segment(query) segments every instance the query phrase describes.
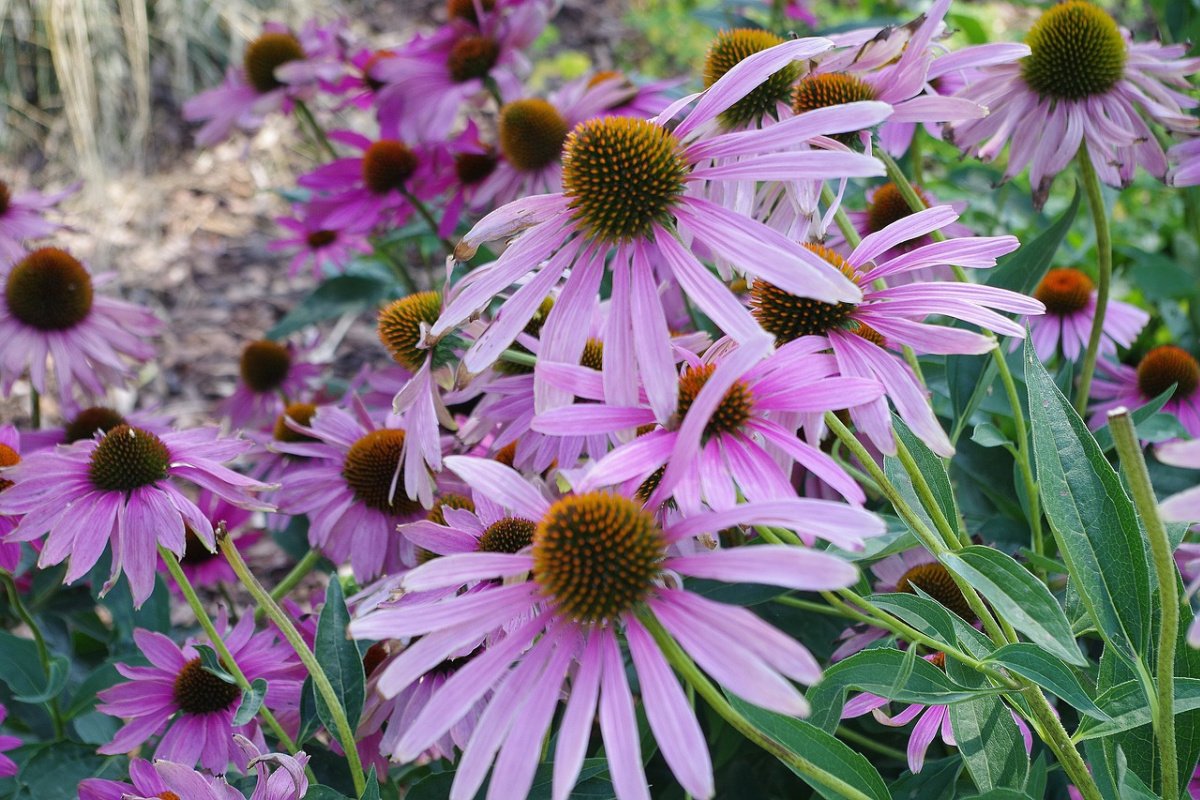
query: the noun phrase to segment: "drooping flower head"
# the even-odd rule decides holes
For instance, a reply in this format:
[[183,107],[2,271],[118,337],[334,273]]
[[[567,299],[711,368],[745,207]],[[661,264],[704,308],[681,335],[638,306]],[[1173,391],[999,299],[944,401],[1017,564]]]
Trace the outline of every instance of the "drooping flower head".
[[[741,341],[761,334],[751,315],[677,236],[693,237],[696,245],[749,273],[776,283],[797,294],[830,302],[857,302],[862,292],[826,261],[762,224],[688,193],[705,182],[756,178],[768,169],[781,179],[813,175],[818,168],[829,174],[879,174],[879,163],[863,154],[831,152],[782,152],[819,134],[862,128],[880,121],[890,110],[882,103],[862,103],[798,116],[765,129],[705,136],[704,125],[785,65],[829,47],[825,40],[790,41],[744,59],[707,90],[687,116],[669,130],[664,121],[607,116],[582,123],[569,135],[564,153],[564,192],[519,200],[485,217],[460,243],[456,255],[467,259],[480,243],[522,232],[496,262],[471,272],[470,283],[458,289],[430,333],[438,337],[460,324],[512,283],[531,276],[503,305],[492,324],[465,353],[464,363],[471,372],[481,372],[517,337],[569,266],[574,265],[543,328],[541,359],[577,364],[589,334],[578,322],[580,309],[593,302],[604,270],[612,272],[612,292],[603,360],[606,400],[623,406],[633,402],[640,373],[657,419],[664,423],[677,408],[677,383],[659,283],[678,284],[690,300],[726,333]],[[563,396],[538,389],[540,407],[552,406]]]
[[91,398],[103,398],[110,387],[122,385],[130,370],[129,361],[146,361],[155,353],[146,339],[160,332],[163,323],[149,310],[95,292],[114,278],[111,274],[93,276],[80,261],[61,248],[43,247],[24,255],[20,260],[0,266],[0,277],[4,283],[4,294],[0,304],[0,340],[6,344],[0,352],[0,383],[7,394],[17,379],[27,375],[37,392],[46,393],[48,361],[52,360],[60,403],[68,409],[77,408],[76,393]]
[[[966,330],[931,324],[923,320],[933,314],[964,320],[1007,335],[1023,337],[1023,328],[996,311],[1041,314],[1041,302],[1006,290],[968,283],[918,282],[878,289],[874,282],[890,283],[894,275],[948,263],[971,268],[991,268],[999,257],[1017,248],[1015,236],[963,237],[927,244],[885,259],[882,254],[957,221],[958,215],[950,206],[938,206],[910,215],[866,237],[845,257],[821,245],[808,245],[811,251],[834,265],[862,289],[862,301],[831,303],[798,296],[763,279],[751,285],[750,302],[756,320],[782,344],[808,335],[824,337],[842,375],[874,378],[884,385],[886,397],[849,409],[854,423],[887,455],[894,452],[887,398],[894,404],[899,415],[935,452],[948,457],[954,450],[932,411],[924,388],[897,351],[904,344],[919,353],[984,353],[996,346],[991,338]],[[819,429],[820,420],[813,420],[810,428]]]
[[1200,60],[1183,58],[1188,46],[1133,42],[1107,11],[1087,0],[1067,0],[1046,10],[1025,37],[1031,53],[1019,62],[988,67],[959,94],[989,108],[988,117],[952,125],[953,140],[971,155],[991,160],[1010,144],[1005,177],[1012,178],[1028,166],[1036,200],[1040,206],[1053,179],[1084,146],[1099,177],[1111,186],[1128,186],[1138,165],[1160,179],[1167,174],[1167,159],[1147,121],[1178,131],[1195,130],[1198,121],[1185,112],[1198,104],[1187,93],[1189,76],[1200,66]]
[[43,193],[33,190],[17,191],[10,183],[0,180],[0,263],[19,261],[24,255],[27,241],[48,237],[63,226],[44,217],[47,211],[78,190],[80,184],[75,184],[59,192],[53,193]]
[[[1029,318],[1030,335],[1039,359],[1047,362],[1060,349],[1065,358],[1076,362],[1086,348],[1095,316],[1097,292],[1088,274],[1076,268],[1057,268],[1049,270],[1033,294],[1046,308],[1045,314]],[[1130,304],[1110,299],[1104,319],[1099,352],[1103,355],[1114,356],[1118,346],[1129,348],[1149,319],[1148,313]]]
[[378,689],[385,697],[398,694],[463,645],[502,628],[505,635],[447,679],[401,735],[393,756],[408,761],[441,737],[489,691],[494,692],[464,752],[455,779],[454,795],[472,796],[495,758],[490,797],[524,796],[529,786],[568,671],[576,664],[557,740],[553,797],[567,798],[579,771],[597,713],[616,795],[623,799],[648,797],[632,700],[620,644],[627,642],[648,720],[664,758],[686,791],[701,798],[714,795],[712,768],[700,726],[664,656],[639,618],[652,613],[702,668],[731,691],[757,705],[790,715],[805,714],[805,702],[789,681],[814,682],[820,669],[806,649],[745,609],[703,599],[670,575],[775,584],[798,588],[845,586],[856,579],[854,567],[830,554],[801,547],[762,545],[676,556],[673,545],[740,524],[778,524],[819,536],[858,538],[882,533],[882,523],[870,513],[836,503],[799,499],[747,504],[677,520],[664,527],[634,498],[606,491],[571,494],[551,502],[514,470],[491,460],[454,456],[445,463],[479,493],[534,526],[531,545],[515,553],[468,552],[434,558],[405,575],[401,586],[415,592],[501,578],[505,583],[430,604],[383,604],[350,625],[353,636],[376,639],[421,636],[380,674]]
[[1162,345],[1149,350],[1135,367],[1103,360],[1097,360],[1097,371],[1090,395],[1093,414],[1088,424],[1094,429],[1107,423],[1107,412],[1120,406],[1135,409],[1153,400],[1174,385],[1176,390],[1161,410],[1176,416],[1187,432],[1194,437],[1200,435],[1200,364],[1191,353],[1175,345]]
[[204,123],[196,135],[197,146],[210,146],[226,138],[235,127],[250,131],[257,128],[266,114],[281,110],[290,111],[294,100],[312,97],[320,80],[334,80],[345,71],[336,28],[324,27],[315,21],[308,21],[297,33],[279,23],[267,23],[262,34],[247,44],[241,65],[230,67],[221,86],[203,92],[184,103],[183,116],[187,121]]
[[[948,705],[933,705],[911,704],[898,714],[891,716],[882,710],[889,702],[885,698],[865,692],[849,699],[842,712],[842,719],[858,717],[870,712],[878,723],[891,727],[902,727],[916,719],[906,747],[909,770],[914,774],[922,771],[928,747],[939,734],[944,744],[953,747],[958,745],[951,723]],[[1027,754],[1031,751],[1033,742],[1031,731],[1025,721],[1012,710],[1008,709],[1022,737]],[[946,657],[943,652],[924,656],[925,660],[943,669]]]
[[233,394],[221,403],[220,411],[237,428],[261,425],[273,422],[289,403],[306,395],[313,381],[321,373],[320,365],[308,362],[313,346],[298,347],[292,343],[261,339],[249,343],[243,348],[239,363],[239,380]]
[[[99,712],[126,719],[126,723],[99,752],[112,755],[130,752],[171,724],[154,749],[155,756],[191,767],[196,764],[221,775],[232,761],[243,767],[247,760],[236,749],[233,734],[241,734],[261,744],[263,740],[257,717],[244,725],[232,724],[242,694],[237,685],[206,669],[194,644],[208,644],[200,640],[180,646],[162,634],[139,629],[134,632],[135,643],[150,662],[150,666],[116,665],[125,681],[99,693]],[[254,614],[244,614],[232,628],[222,619],[217,627],[238,666],[251,682],[260,678],[268,682],[265,703],[269,709],[298,709],[303,672],[290,646],[270,630],[255,631]]]
[[71,583],[89,572],[108,545],[112,544],[112,573],[104,589],[111,587],[122,572],[128,577],[135,606],[140,606],[153,590],[159,545],[180,558],[186,550],[185,530],[190,529],[206,548],[215,549],[213,523],[175,484],[178,479],[204,487],[237,506],[259,510],[273,509],[249,494],[269,488],[222,465],[251,448],[251,442],[220,437],[214,427],[158,434],[123,423],[100,437],[79,441],[69,446],[31,453],[4,475],[14,483],[0,495],[0,514],[25,514],[8,538],[9,542],[32,541],[48,533],[38,562],[41,568],[70,559],[65,581]]

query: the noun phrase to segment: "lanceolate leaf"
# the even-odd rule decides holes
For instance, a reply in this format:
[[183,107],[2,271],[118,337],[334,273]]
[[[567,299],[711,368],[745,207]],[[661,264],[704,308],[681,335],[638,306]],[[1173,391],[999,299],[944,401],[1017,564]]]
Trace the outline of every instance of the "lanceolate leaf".
[[1150,588],[1146,552],[1133,506],[1112,466],[1107,461],[1092,435],[1039,361],[1027,341],[1024,358],[1032,426],[1032,439],[1043,507],[1073,582],[1102,636],[1127,659],[1133,662],[1144,653],[1149,630]]
[[1076,674],[1058,658],[1034,644],[1026,643],[1013,643],[995,651],[988,660],[1033,681],[1085,714],[1106,721],[1109,716],[1097,706],[1091,695]]
[[[751,705],[732,695],[727,695],[731,704],[758,729],[793,752],[799,754],[812,763],[869,796],[881,800],[890,800],[891,796],[877,770],[866,758],[823,730],[805,721],[777,714]],[[800,774],[822,797],[838,800],[843,796]]]
[[[351,728],[355,728],[361,715],[364,699],[365,676],[361,657],[353,641],[348,638],[347,631],[349,616],[340,584],[335,578],[329,581],[324,605],[318,620],[315,648],[315,655],[328,677],[336,695],[341,701]],[[333,718],[320,692],[316,692],[317,715],[328,730],[336,730]]]
[[889,648],[872,648],[855,654],[827,669],[820,685],[841,687],[863,691],[900,702],[944,705],[970,700],[987,690],[974,690],[957,683],[932,664],[912,653]]
[[[1082,721],[1074,737],[1081,741],[1105,736],[1149,724],[1151,720],[1150,711],[1143,686],[1137,681],[1127,681],[1110,689],[1097,698],[1096,703],[1111,719],[1105,722],[1088,718]],[[1200,678],[1175,678],[1175,710],[1176,714],[1200,708]]]
[[267,681],[261,678],[257,678],[252,682],[249,690],[243,690],[239,706],[232,721],[235,726],[248,724],[258,712],[261,707],[268,688]]
[[1032,640],[1068,663],[1084,667],[1087,662],[1079,650],[1064,612],[1045,585],[1012,558],[996,549],[980,546],[970,546],[957,553],[945,554],[942,559],[948,569],[964,578],[992,604],[1010,624]]
[[[980,792],[986,792],[1000,788],[1019,790],[1024,788],[1029,772],[1030,764],[1022,736],[1010,710],[997,695],[981,695],[969,701],[950,706],[948,713],[958,748],[968,771]],[[979,674],[948,657],[945,662],[947,675],[965,684],[984,685],[985,681]]]

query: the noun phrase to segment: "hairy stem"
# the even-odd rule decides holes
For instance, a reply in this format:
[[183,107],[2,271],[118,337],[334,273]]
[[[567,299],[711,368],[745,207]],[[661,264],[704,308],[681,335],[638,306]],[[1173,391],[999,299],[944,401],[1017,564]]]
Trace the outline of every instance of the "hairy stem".
[[292,621],[250,571],[232,539],[225,534],[218,538],[219,547],[235,573],[251,595],[284,636],[312,677],[314,687],[324,700],[334,719],[335,734],[343,748],[357,796],[363,795],[366,783],[353,731],[343,708],[342,703],[325,672]]
[[1174,702],[1174,673],[1176,644],[1179,628],[1178,571],[1172,555],[1172,548],[1158,510],[1157,500],[1135,430],[1127,409],[1119,408],[1109,414],[1109,424],[1124,473],[1131,490],[1134,502],[1147,534],[1159,589],[1161,614],[1156,669],[1156,690],[1154,724],[1162,775],[1162,795],[1168,798],[1177,798],[1179,794]]
[[1112,272],[1112,245],[1109,224],[1099,180],[1085,145],[1078,150],[1078,162],[1096,235],[1098,272],[1096,304],[1093,321],[1081,370],[1075,401],[1075,407],[1082,417],[1085,413],[1097,360],[1109,298]]
[[[158,552],[201,627],[219,656],[222,664],[234,678],[238,686],[245,692],[251,690],[251,684],[243,672],[220,635],[186,575],[174,553],[159,545]],[[259,714],[280,743],[289,753],[296,752],[297,748],[295,743],[282,728],[265,704],[259,708]]]

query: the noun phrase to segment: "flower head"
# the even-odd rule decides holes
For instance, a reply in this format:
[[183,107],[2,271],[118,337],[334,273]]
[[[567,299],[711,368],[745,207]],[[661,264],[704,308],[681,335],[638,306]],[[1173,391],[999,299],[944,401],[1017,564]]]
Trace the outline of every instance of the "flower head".
[[447,656],[480,637],[502,629],[504,635],[449,678],[401,735],[393,756],[410,760],[447,732],[485,693],[494,692],[466,749],[455,782],[455,795],[472,796],[495,757],[492,786],[519,797],[528,790],[539,755],[537,745],[548,731],[567,672],[576,665],[558,737],[553,797],[566,798],[578,773],[597,711],[617,797],[645,797],[635,715],[619,643],[627,642],[647,716],[664,757],[686,791],[700,797],[713,796],[712,770],[702,732],[683,692],[642,620],[652,613],[700,666],[732,691],[758,705],[791,715],[804,714],[805,704],[788,679],[811,683],[820,675],[817,664],[803,647],[744,609],[713,602],[691,592],[679,576],[776,584],[808,589],[844,586],[856,579],[854,567],[832,555],[807,548],[761,545],[677,556],[675,547],[699,535],[743,524],[811,525],[821,535],[874,535],[882,531],[882,522],[867,512],[837,504],[797,499],[745,504],[720,512],[706,512],[663,526],[636,500],[623,494],[595,491],[570,494],[551,502],[514,470],[491,460],[448,456],[447,466],[489,500],[535,526],[530,545],[515,552],[466,552],[433,559],[406,574],[400,586],[413,591],[461,586],[467,583],[502,578],[504,583],[429,604],[385,603],[351,624],[352,635],[377,639],[422,636],[379,674],[378,689],[386,697],[401,692]]
[[128,360],[145,361],[155,353],[145,339],[160,332],[163,323],[149,310],[102,295],[95,290],[111,281],[112,275],[93,276],[81,262],[66,251],[46,246],[23,256],[20,260],[0,266],[0,279],[4,284],[4,294],[0,301],[0,338],[7,344],[0,353],[0,384],[8,393],[16,379],[27,374],[36,390],[46,393],[48,361],[53,360],[58,393],[63,407],[76,408],[75,392],[90,398],[103,397],[110,387],[122,383],[129,371]]
[[[100,692],[97,710],[128,721],[99,752],[106,754],[122,754],[136,748],[171,724],[154,749],[155,756],[191,767],[197,763],[211,771],[222,774],[232,760],[243,766],[245,761],[234,747],[233,735],[237,733],[262,742],[257,719],[240,726],[232,723],[242,693],[238,686],[206,668],[193,642],[181,647],[162,634],[139,629],[134,632],[135,643],[151,664],[145,667],[120,664],[116,668],[127,681]],[[222,622],[224,642],[241,670],[250,682],[262,678],[269,683],[265,702],[269,708],[297,709],[303,676],[292,649],[271,630],[256,631],[253,614],[245,614],[232,629]]]
[[20,261],[24,254],[25,241],[48,237],[63,226],[44,218],[47,211],[78,190],[78,183],[56,193],[43,193],[33,190],[17,191],[12,185],[0,180],[0,263]]
[[273,422],[291,399],[304,396],[315,378],[320,374],[320,366],[309,361],[314,344],[303,347],[262,338],[244,345],[239,362],[239,380],[233,394],[221,403],[221,413],[229,418],[235,428],[255,426]]
[[[1048,271],[1034,292],[1034,297],[1045,305],[1045,314],[1029,318],[1031,338],[1039,359],[1046,361],[1053,357],[1060,347],[1064,356],[1071,361],[1077,361],[1086,347],[1095,316],[1097,292],[1088,274],[1076,268],[1056,268]],[[1133,305],[1110,299],[1104,320],[1099,353],[1111,356],[1115,354],[1117,346],[1129,348],[1149,319],[1149,314]]]
[[[968,331],[924,322],[929,315],[941,315],[971,322],[1000,333],[1021,337],[1024,329],[996,311],[1041,314],[1041,302],[1006,290],[968,283],[920,282],[876,289],[876,282],[891,283],[895,276],[937,265],[951,264],[974,268],[988,268],[1018,245],[1015,237],[964,237],[926,244],[904,252],[898,245],[923,237],[957,220],[958,214],[950,206],[939,206],[905,217],[866,237],[845,257],[819,244],[807,246],[840,270],[862,290],[862,301],[830,303],[796,295],[762,279],[751,285],[750,300],[755,319],[781,344],[806,336],[822,336],[832,351],[841,375],[874,378],[884,385],[886,397],[849,409],[855,424],[887,455],[895,451],[886,399],[894,404],[899,415],[936,453],[949,456],[954,450],[932,411],[922,385],[896,351],[905,344],[920,353],[983,353],[996,346],[991,338]],[[901,253],[891,258],[882,257],[888,250]],[[812,427],[819,430],[820,420],[812,420]]]
[[31,453],[5,475],[14,483],[0,495],[0,514],[23,514],[21,521],[8,537],[8,542],[32,541],[48,533],[38,562],[41,568],[70,559],[65,579],[68,584],[88,573],[110,542],[112,546],[112,573],[104,589],[111,588],[122,571],[128,577],[135,605],[139,606],[153,591],[157,550],[160,546],[181,558],[187,548],[185,533],[189,528],[206,548],[215,549],[213,522],[174,485],[180,480],[202,486],[239,507],[272,510],[249,494],[268,487],[222,465],[248,450],[251,442],[220,437],[214,428],[158,434],[123,423],[100,437],[79,441],[69,446]]
[[1136,408],[1146,404],[1175,385],[1175,391],[1161,410],[1176,416],[1192,437],[1200,435],[1200,364],[1191,353],[1175,345],[1161,345],[1147,352],[1136,367],[1116,363],[1103,359],[1097,360],[1097,374],[1091,390],[1093,415],[1088,424],[1094,429],[1106,424],[1108,411],[1121,406]]
[[276,441],[273,447],[280,452],[307,457],[307,461],[291,471],[278,496],[280,507],[285,513],[310,515],[309,542],[339,564],[349,560],[357,579],[363,581],[385,574],[392,574],[413,562],[413,552],[396,530],[396,525],[424,516],[423,505],[408,494],[432,496],[431,476],[422,467],[413,476],[405,467],[406,432],[402,429],[377,427],[361,406],[355,406],[352,413],[332,407],[320,407],[306,425],[290,419],[286,424],[292,430],[309,438],[304,441]]
[[1200,64],[1198,59],[1185,59],[1186,46],[1134,42],[1107,12],[1088,0],[1068,0],[1048,8],[1025,37],[1031,53],[1019,62],[986,67],[959,95],[990,108],[986,118],[953,124],[952,138],[971,155],[993,160],[1007,144],[1011,144],[1005,178],[1012,178],[1028,165],[1037,203],[1043,202],[1053,178],[1066,167],[1082,146],[1086,147],[1092,164],[1101,179],[1114,187],[1128,185],[1139,165],[1160,179],[1167,175],[1167,159],[1147,121],[1178,131],[1194,130],[1199,123],[1185,112],[1198,102],[1187,95],[1188,77]]
[[[431,332],[436,337],[465,321],[510,284],[531,278],[503,304],[494,322],[466,353],[463,362],[472,373],[482,371],[518,336],[568,266],[574,265],[543,328],[541,359],[577,364],[589,336],[576,321],[581,304],[592,302],[604,270],[611,271],[613,287],[603,361],[605,399],[621,406],[632,403],[640,373],[657,419],[663,423],[676,411],[678,394],[659,284],[676,285],[721,328],[740,342],[761,334],[758,324],[680,239],[796,294],[829,302],[857,302],[862,292],[830,264],[767,226],[690,193],[706,183],[758,177],[770,169],[783,180],[822,169],[827,174],[877,174],[880,164],[868,156],[846,152],[779,152],[819,134],[857,129],[878,122],[890,111],[885,104],[863,103],[798,116],[765,129],[708,136],[712,120],[782,66],[828,48],[827,41],[807,39],[785,43],[745,58],[708,89],[686,117],[669,130],[664,121],[609,117],[584,121],[568,135],[563,162],[563,192],[517,201],[486,216],[460,243],[456,255],[466,259],[480,243],[522,232],[496,262],[471,272],[471,282],[455,292]],[[539,408],[561,404],[562,393],[539,390]]]
[[334,80],[344,72],[337,29],[324,27],[315,21],[309,21],[297,32],[277,23],[267,23],[261,35],[247,44],[241,66],[231,66],[222,85],[191,98],[183,105],[183,116],[187,121],[204,123],[196,135],[196,144],[209,147],[226,138],[235,127],[250,130],[257,128],[265,115],[283,109],[289,110],[295,100],[312,96],[321,80]]
[[290,234],[269,243],[268,248],[273,251],[295,251],[289,263],[288,276],[294,277],[309,265],[314,277],[319,279],[330,273],[341,273],[357,255],[371,252],[372,248],[368,238],[369,226],[364,226],[363,220],[344,220],[338,225],[330,224],[329,215],[335,210],[336,202],[325,199],[317,199],[296,207],[291,217],[279,217],[275,221]]

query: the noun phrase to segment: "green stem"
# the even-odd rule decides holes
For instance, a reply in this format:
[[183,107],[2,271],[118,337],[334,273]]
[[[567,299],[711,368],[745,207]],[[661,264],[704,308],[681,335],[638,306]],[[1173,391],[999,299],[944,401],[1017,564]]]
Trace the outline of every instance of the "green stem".
[[1027,681],[1023,681],[1026,685],[1022,692],[1026,699],[1034,716],[1040,726],[1039,734],[1054,753],[1070,779],[1085,800],[1101,800],[1101,794],[1090,771],[1039,687]]
[[1175,651],[1179,625],[1178,572],[1164,525],[1158,511],[1157,500],[1128,409],[1121,408],[1109,414],[1109,424],[1124,473],[1131,490],[1136,508],[1146,530],[1160,593],[1161,620],[1157,656],[1155,730],[1161,763],[1163,796],[1175,800],[1179,795],[1175,731],[1174,692]]
[[899,437],[895,437],[898,459],[908,474],[920,501],[930,515],[939,532],[942,536],[947,548],[954,549],[969,544],[969,541],[961,541],[958,533],[952,525],[936,499],[928,482],[905,444]]
[[[4,570],[0,570],[0,579],[4,584],[12,610],[16,615],[29,629],[33,638],[44,673],[48,682],[51,677],[51,661],[49,651],[40,628],[23,603],[13,575]],[[56,740],[62,740],[64,733],[64,723],[56,695],[48,704]]]
[[400,191],[405,198],[417,211],[429,227],[431,231],[439,240],[445,250],[449,254],[454,252],[455,246],[446,238],[440,235],[438,222],[434,218],[426,205],[406,188],[401,188]]
[[923,183],[923,126],[917,125],[914,129],[913,135],[909,149],[909,158],[914,182],[919,185]]
[[1112,272],[1112,245],[1109,224],[1099,180],[1086,147],[1080,147],[1077,158],[1096,234],[1098,273],[1096,305],[1090,334],[1081,370],[1075,405],[1081,416],[1085,414],[1099,350],[1109,297]]
[[642,606],[637,612],[637,617],[652,636],[667,660],[684,679],[722,718],[749,740],[780,760],[798,774],[850,800],[870,800],[869,796],[763,733],[734,708],[717,687],[713,685],[669,634],[649,609]]
[[850,619],[854,619],[839,609],[823,604],[787,596],[780,596],[773,599],[774,602],[783,605],[814,613]]
[[[899,491],[853,434],[831,411],[824,415],[825,423],[852,453],[857,456],[871,477],[875,480],[883,494],[927,550],[936,557],[958,547],[948,547],[939,534],[930,529],[911,507]],[[976,591],[969,583],[954,572],[947,570],[949,574],[959,588],[969,606],[979,619],[989,637],[1000,647],[1013,639],[994,620]]]
[[279,583],[270,593],[271,599],[278,601],[288,594],[291,590],[319,564],[323,556],[316,550],[309,550],[306,554]]
[[388,265],[397,280],[408,294],[413,294],[419,291],[415,281],[406,268],[391,252],[386,244],[378,240],[372,240],[372,245],[375,254],[381,256]]
[[303,100],[296,100],[294,105],[297,115],[312,137],[322,148],[331,159],[338,159],[338,154],[321,126],[317,121],[311,111]]
[[906,753],[880,743],[871,737],[858,732],[845,726],[838,726],[835,732],[838,737],[875,752],[881,755],[904,763],[908,762]]
[[[244,691],[250,691],[251,685],[217,630],[181,566],[177,556],[159,544],[158,551],[160,556],[210,642],[220,657],[222,665],[232,674],[238,686]],[[281,745],[290,753],[296,752],[297,746],[282,728],[265,704],[259,708],[259,713]]]
[[[1033,552],[1044,555],[1044,536],[1041,520],[1040,501],[1033,473],[1029,438],[1022,410],[1012,374],[1002,351],[998,345],[991,353],[1004,387],[1016,429],[1018,444],[1018,464],[1029,501],[1030,510],[1031,542]],[[885,165],[888,176],[914,212],[928,207],[894,160],[882,148],[877,154]],[[957,281],[969,282],[965,272],[959,265],[951,265]],[[946,237],[940,230],[929,234],[934,241],[945,241]]]
[[519,351],[511,349],[506,349],[500,354],[499,359],[508,362],[532,367],[536,365],[537,361],[537,357],[531,353],[523,353]]
[[[849,247],[854,248],[861,242],[861,238],[848,217],[843,207],[839,204],[834,216],[834,220]],[[822,189],[822,199],[825,204],[832,206],[837,200],[830,186],[825,184]]]
[[335,734],[342,746],[354,785],[356,796],[362,796],[366,783],[353,731],[337,694],[320,664],[291,620],[253,575],[246,564],[231,537],[222,534],[218,539],[220,549],[237,576],[251,595],[277,627],[292,647],[311,676],[314,687],[325,702],[334,720]]
[[41,413],[40,394],[37,389],[31,386],[30,389],[30,404],[31,426],[32,430],[38,430],[41,426]]

